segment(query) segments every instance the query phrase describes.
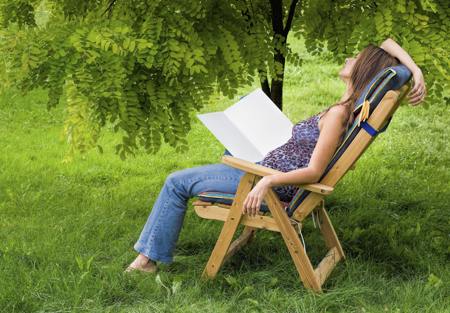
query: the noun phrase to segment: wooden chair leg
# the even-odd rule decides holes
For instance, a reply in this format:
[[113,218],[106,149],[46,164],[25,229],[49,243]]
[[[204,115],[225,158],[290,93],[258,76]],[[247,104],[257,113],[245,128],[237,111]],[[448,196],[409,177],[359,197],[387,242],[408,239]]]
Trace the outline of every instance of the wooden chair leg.
[[291,224],[288,217],[281,204],[277,196],[273,190],[269,190],[266,196],[266,201],[272,214],[280,229],[282,236],[289,251],[302,281],[305,286],[306,287],[318,292],[322,292],[321,286],[317,279],[312,265],[307,255],[295,229]]
[[320,228],[322,234],[326,245],[329,250],[315,270],[316,278],[321,286],[322,286],[334,268],[340,260],[345,258],[345,256],[339,240],[336,234],[328,215],[324,206],[324,201],[322,200],[319,208],[317,209],[318,213],[318,221]]
[[256,232],[257,228],[246,226],[245,226],[241,234],[237,239],[232,242],[225,256],[223,263],[224,263],[232,256],[249,242],[254,236],[255,231]]
[[230,246],[233,236],[236,231],[242,217],[242,212],[241,208],[246,197],[251,190],[256,175],[249,173],[245,173],[240,180],[234,200],[229,212],[227,219],[224,223],[223,227],[211,255],[201,277],[213,279],[215,277],[223,263]]
[[323,199],[321,206],[318,210],[319,216],[320,229],[325,241],[326,246],[330,249],[335,248],[339,254],[341,259],[345,259],[345,255],[342,248],[341,244],[337,236],[330,219],[324,206]]

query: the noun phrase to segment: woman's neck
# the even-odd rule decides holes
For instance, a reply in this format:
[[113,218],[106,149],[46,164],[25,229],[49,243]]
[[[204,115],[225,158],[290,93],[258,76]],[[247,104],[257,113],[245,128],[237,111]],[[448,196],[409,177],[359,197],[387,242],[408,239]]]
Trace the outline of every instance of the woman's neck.
[[348,83],[350,82],[346,83],[346,89],[340,100],[341,102],[346,100],[349,99],[352,93],[352,89],[350,83]]

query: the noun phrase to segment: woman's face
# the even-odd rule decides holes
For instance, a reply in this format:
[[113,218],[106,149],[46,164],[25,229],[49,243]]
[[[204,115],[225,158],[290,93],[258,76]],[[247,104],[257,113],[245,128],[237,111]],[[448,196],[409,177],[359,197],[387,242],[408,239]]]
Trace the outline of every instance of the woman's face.
[[350,57],[345,59],[345,62],[343,67],[339,73],[340,78],[345,82],[349,82],[348,81],[350,77],[355,63],[359,55],[359,54],[355,57]]

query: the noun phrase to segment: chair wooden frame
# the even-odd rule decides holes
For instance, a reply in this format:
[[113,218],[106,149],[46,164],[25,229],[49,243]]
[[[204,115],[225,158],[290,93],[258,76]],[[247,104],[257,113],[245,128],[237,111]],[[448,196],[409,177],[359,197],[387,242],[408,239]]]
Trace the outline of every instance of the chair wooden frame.
[[[223,263],[241,248],[248,243],[258,229],[280,232],[292,258],[301,280],[306,288],[321,292],[323,285],[333,269],[340,260],[345,259],[343,250],[324,205],[324,197],[332,193],[335,185],[349,170],[354,168],[355,163],[374,139],[366,131],[361,130],[327,174],[323,177],[319,183],[299,185],[302,189],[311,191],[296,209],[291,218],[288,217],[283,204],[274,191],[270,188],[264,199],[270,211],[270,216],[258,215],[254,217],[242,214],[242,208],[244,200],[256,182],[264,176],[282,172],[231,156],[222,156],[222,163],[246,171],[240,180],[232,205],[206,202],[199,200],[193,202],[194,208],[197,215],[203,218],[224,221],[223,227],[210,257],[203,272],[203,277],[213,279],[217,274]],[[314,268],[307,254],[295,228],[295,223],[300,223],[313,212],[317,212],[320,229],[328,251],[316,268]],[[409,87],[405,86],[399,90],[387,92],[367,121],[376,130],[381,129],[393,115]],[[239,225],[244,225],[244,229],[239,237],[232,242],[233,237]]]

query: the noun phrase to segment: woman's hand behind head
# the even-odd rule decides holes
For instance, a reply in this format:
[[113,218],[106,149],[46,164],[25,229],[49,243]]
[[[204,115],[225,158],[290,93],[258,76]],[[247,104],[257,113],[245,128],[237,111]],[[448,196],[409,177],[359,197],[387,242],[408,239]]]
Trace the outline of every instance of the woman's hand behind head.
[[411,71],[413,75],[414,85],[413,89],[409,92],[408,97],[409,101],[412,105],[416,105],[423,101],[426,95],[426,88],[423,75],[421,70],[415,63],[409,54],[399,45],[392,39],[388,38],[382,43],[380,47],[390,54],[396,58],[403,64]]
[[412,90],[408,93],[408,99],[410,103],[411,104],[415,106],[422,102],[425,98],[427,92],[425,83],[424,78],[422,72],[418,67],[413,73],[414,86]]

